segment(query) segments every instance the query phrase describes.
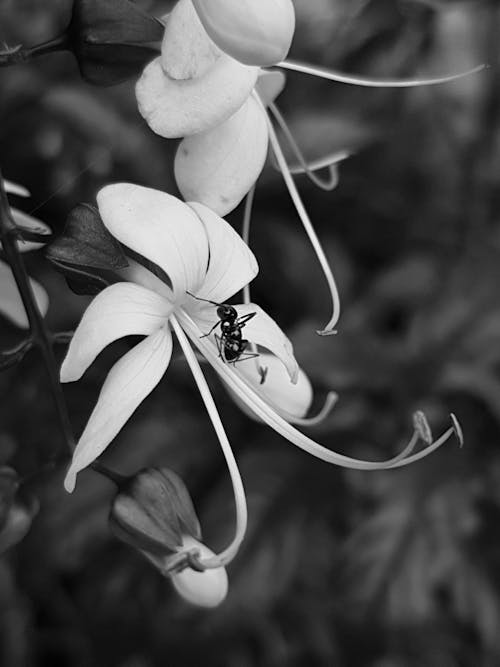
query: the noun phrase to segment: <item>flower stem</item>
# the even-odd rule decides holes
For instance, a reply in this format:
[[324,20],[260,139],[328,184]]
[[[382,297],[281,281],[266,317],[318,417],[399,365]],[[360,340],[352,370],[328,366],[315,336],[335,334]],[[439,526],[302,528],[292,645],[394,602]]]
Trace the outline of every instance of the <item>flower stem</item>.
[[1,172],[0,173],[0,238],[4,252],[13,274],[29,321],[31,333],[34,343],[40,348],[47,372],[51,389],[61,428],[65,441],[71,452],[74,448],[74,439],[62,389],[59,380],[56,361],[53,351],[51,338],[42,315],[38,308],[31,284],[27,274],[25,266],[17,247],[17,241],[19,234],[11,214]]
[[62,35],[44,43],[31,47],[26,48],[19,46],[6,51],[0,52],[0,67],[21,64],[28,62],[39,56],[58,51],[69,49],[69,42],[66,33]]
[[229,471],[233,487],[236,507],[236,529],[234,538],[230,545],[215,557],[200,560],[201,565],[206,569],[217,568],[229,563],[236,555],[245,536],[247,524],[247,509],[245,493],[238,466],[209,388],[195,354],[176,316],[170,316],[170,322],[175,332],[200,393],[219,440]]

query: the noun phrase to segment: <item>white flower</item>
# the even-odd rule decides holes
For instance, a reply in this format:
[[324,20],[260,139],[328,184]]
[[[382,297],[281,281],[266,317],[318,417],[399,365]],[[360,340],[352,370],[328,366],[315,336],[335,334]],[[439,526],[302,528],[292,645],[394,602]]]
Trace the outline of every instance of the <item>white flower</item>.
[[[335,453],[310,439],[290,425],[261,394],[254,381],[249,381],[241,369],[242,365],[254,362],[236,357],[236,363],[230,363],[221,348],[222,333],[217,308],[254,278],[258,270],[254,255],[227,223],[201,204],[185,204],[173,196],[143,187],[117,183],[98,192],[97,203],[105,226],[125,247],[157,266],[163,281],[134,261],[125,272],[130,282],[117,283],[102,291],[88,307],[76,331],[61,370],[61,381],[66,382],[78,380],[105,346],[121,337],[133,334],[146,337],[115,364],[105,381],[97,403],[75,450],[65,481],[67,491],[73,491],[78,472],[93,462],[106,448],[138,406],[159,382],[168,367],[172,351],[172,329],[176,334],[218,436],[229,467],[236,500],[237,528],[233,543],[220,554],[203,562],[204,567],[218,567],[233,558],[245,534],[247,514],[243,487],[236,462],[213,400],[189,340],[205,357],[232,391],[259,418],[296,445],[323,460],[346,467],[370,470],[401,465],[421,458],[441,445],[454,431],[450,428],[443,437],[422,451],[406,458],[418,440],[416,435],[401,454],[387,462],[365,462]],[[249,316],[241,330],[245,339],[275,355],[286,370],[291,383],[299,380],[299,372],[290,341],[271,318],[256,304],[234,305],[239,319]]]
[[[29,322],[12,272],[8,264],[0,261],[0,313],[21,329],[29,329]],[[40,234],[50,234],[50,229],[42,222],[15,208],[10,208],[13,218],[17,225],[22,229]],[[47,293],[37,281],[30,279],[31,287],[40,312],[44,317],[48,309],[49,301]],[[7,193],[25,197],[29,196],[28,190],[18,185],[5,180],[4,185]],[[44,244],[20,240],[17,243],[19,251],[24,253],[40,247]],[[0,242],[0,251],[2,246]]]

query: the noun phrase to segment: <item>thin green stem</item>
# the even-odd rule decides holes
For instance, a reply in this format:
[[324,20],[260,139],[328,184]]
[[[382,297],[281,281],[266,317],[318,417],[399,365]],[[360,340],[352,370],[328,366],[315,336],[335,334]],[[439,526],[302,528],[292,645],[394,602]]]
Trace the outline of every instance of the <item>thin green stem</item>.
[[58,51],[69,49],[69,41],[66,34],[63,34],[58,37],[44,43],[31,47],[26,47],[19,46],[6,51],[0,52],[0,67],[12,66],[28,62],[39,56]]
[[59,380],[57,365],[52,346],[51,336],[47,328],[43,317],[37,305],[35,297],[24,263],[17,246],[17,241],[19,234],[11,213],[3,181],[2,175],[0,170],[0,238],[5,256],[10,266],[22,300],[30,326],[31,334],[35,343],[40,349],[46,368],[52,393],[60,424],[66,443],[72,453],[74,446],[74,439],[62,389]]

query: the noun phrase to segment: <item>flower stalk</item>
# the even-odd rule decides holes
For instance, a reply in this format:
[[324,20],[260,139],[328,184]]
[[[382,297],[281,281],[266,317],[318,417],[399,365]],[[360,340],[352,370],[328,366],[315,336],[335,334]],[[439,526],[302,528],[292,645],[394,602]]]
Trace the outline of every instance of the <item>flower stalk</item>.
[[0,67],[3,67],[27,63],[31,61],[39,56],[69,49],[69,40],[67,34],[63,34],[58,37],[33,47],[24,47],[20,45],[2,52],[0,52]]
[[37,305],[34,293],[28,277],[24,263],[17,246],[17,241],[20,235],[11,213],[1,172],[0,173],[0,239],[4,253],[12,271],[29,322],[32,342],[40,349],[44,361],[54,402],[58,416],[61,430],[66,444],[72,453],[74,447],[74,443],[71,426],[64,397],[58,377],[57,363],[53,352],[51,335],[47,328],[43,317]]

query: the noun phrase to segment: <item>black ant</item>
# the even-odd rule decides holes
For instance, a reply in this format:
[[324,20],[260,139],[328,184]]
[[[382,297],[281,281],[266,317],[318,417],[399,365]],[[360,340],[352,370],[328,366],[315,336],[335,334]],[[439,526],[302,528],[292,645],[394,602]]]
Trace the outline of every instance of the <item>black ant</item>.
[[254,358],[260,355],[246,352],[250,342],[242,337],[242,330],[246,323],[256,315],[256,312],[250,313],[240,317],[234,307],[225,303],[219,303],[198,297],[188,292],[187,293],[195,299],[209,303],[217,307],[217,314],[219,320],[208,333],[205,334],[201,337],[207,337],[218,327],[220,327],[221,335],[214,334],[217,343],[219,355],[224,362],[234,364],[238,361]]

